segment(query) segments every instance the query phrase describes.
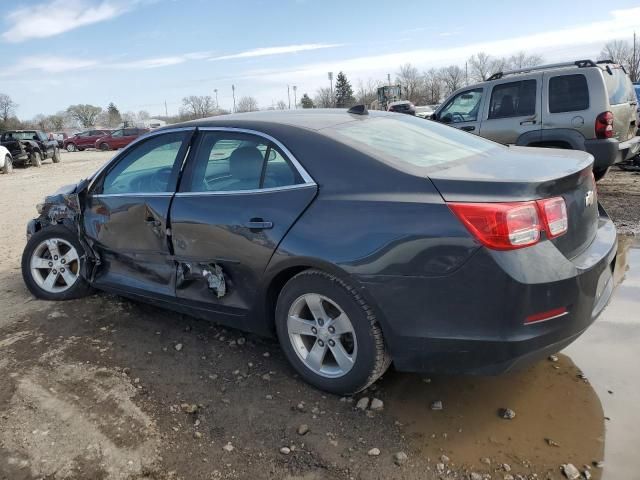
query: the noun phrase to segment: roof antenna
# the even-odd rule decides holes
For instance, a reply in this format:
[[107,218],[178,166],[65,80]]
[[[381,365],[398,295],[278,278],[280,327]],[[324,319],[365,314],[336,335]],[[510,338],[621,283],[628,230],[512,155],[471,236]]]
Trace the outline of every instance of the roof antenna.
[[362,104],[360,105],[356,105],[348,109],[347,113],[359,115],[368,115],[368,111],[366,105]]

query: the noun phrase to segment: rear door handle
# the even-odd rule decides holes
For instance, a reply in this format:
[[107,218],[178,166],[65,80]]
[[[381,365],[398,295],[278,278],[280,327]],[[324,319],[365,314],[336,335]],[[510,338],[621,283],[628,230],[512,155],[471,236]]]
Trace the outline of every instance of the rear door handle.
[[520,125],[524,126],[527,125],[534,125],[538,122],[534,119],[532,120],[525,120],[520,122]]
[[260,230],[269,229],[273,228],[273,222],[267,221],[262,220],[264,219],[258,218],[254,218],[244,224],[245,227],[252,230]]
[[462,130],[468,132],[475,131],[476,126],[464,126],[459,128]]

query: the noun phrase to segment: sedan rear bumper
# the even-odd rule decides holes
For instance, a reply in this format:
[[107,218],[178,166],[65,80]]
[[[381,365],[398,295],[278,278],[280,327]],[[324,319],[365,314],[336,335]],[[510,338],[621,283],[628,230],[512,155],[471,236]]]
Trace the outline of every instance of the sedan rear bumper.
[[[364,289],[378,309],[385,337],[396,368],[403,371],[443,373],[496,374],[527,365],[565,347],[583,333],[599,315],[607,304],[613,292],[613,272],[617,249],[615,227],[602,208],[596,236],[589,246],[574,259],[566,259],[551,242],[546,241],[532,247],[509,252],[497,252],[482,248],[453,274],[437,277],[390,277],[372,276],[360,278]],[[565,307],[568,313],[548,320],[526,324],[527,317]]]

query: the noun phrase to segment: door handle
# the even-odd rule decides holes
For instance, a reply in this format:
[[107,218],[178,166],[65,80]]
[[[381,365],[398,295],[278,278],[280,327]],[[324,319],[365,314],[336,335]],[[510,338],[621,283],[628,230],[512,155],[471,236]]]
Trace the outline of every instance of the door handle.
[[464,126],[459,128],[462,130],[468,132],[475,131],[476,126]]
[[525,120],[520,122],[520,125],[524,126],[527,125],[534,125],[538,122],[534,119],[528,119],[530,120]]
[[153,227],[161,227],[162,224],[161,221],[156,219],[152,217],[147,217],[145,221],[147,224]]
[[273,228],[273,222],[267,221],[262,220],[264,219],[258,218],[254,218],[244,224],[245,227],[252,230],[260,230],[269,229]]

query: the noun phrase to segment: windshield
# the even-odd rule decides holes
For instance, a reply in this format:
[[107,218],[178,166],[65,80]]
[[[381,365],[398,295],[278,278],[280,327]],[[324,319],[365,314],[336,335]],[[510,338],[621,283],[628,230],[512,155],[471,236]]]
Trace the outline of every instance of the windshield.
[[617,105],[623,103],[632,102],[636,101],[633,86],[629,77],[622,68],[611,68],[611,75],[607,71],[603,71],[606,86],[609,96],[609,101],[611,105]]
[[481,154],[502,147],[495,143],[445,125],[416,117],[403,115],[396,117],[381,117],[346,123],[325,129],[322,133],[328,133],[335,138],[375,157],[420,167],[431,167]]
[[7,132],[2,135],[2,141],[17,140],[32,140],[37,139],[37,133],[34,131],[29,131],[25,132]]
[[640,100],[640,85],[636,85],[634,86],[637,99]]

